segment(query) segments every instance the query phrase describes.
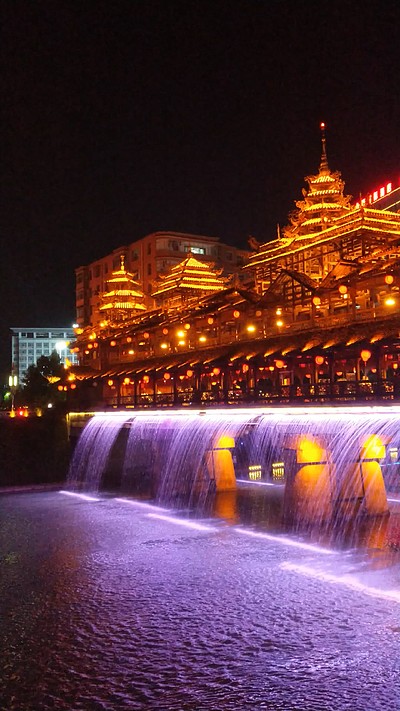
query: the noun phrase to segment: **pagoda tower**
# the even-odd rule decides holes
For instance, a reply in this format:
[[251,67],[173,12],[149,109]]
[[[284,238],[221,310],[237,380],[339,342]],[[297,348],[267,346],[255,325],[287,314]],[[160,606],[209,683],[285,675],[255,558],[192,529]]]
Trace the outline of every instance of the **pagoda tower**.
[[325,124],[321,123],[322,154],[318,174],[304,177],[309,189],[302,189],[304,199],[296,202],[297,209],[289,216],[290,224],[283,229],[283,237],[292,238],[310,239],[320,232],[326,229],[334,218],[340,217],[351,210],[350,204],[351,196],[344,196],[344,182],[341,178],[341,172],[331,172],[328,163],[326,147]]
[[221,276],[223,270],[216,270],[213,265],[198,261],[190,252],[187,257],[180,263],[172,267],[170,271],[167,275],[159,277],[159,285],[152,295],[158,303],[161,303],[163,308],[172,311],[177,310],[200,297],[225,289],[227,280]]
[[144,303],[144,295],[138,283],[134,280],[133,275],[125,270],[124,259],[124,255],[120,255],[120,268],[112,272],[112,276],[107,282],[107,291],[101,295],[101,303],[99,307],[99,311],[109,326],[119,324],[133,318],[140,313],[146,310]]

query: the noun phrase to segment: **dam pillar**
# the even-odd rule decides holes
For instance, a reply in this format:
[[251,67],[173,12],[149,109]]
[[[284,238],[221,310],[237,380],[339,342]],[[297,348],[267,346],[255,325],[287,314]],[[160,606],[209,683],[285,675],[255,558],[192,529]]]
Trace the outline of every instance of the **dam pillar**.
[[332,477],[331,466],[328,460],[328,454],[325,444],[321,439],[309,434],[294,436],[284,446],[293,452],[291,470],[288,477],[285,493],[285,507],[290,517],[299,522],[308,523],[314,523],[330,520],[333,512],[332,499]]
[[223,435],[214,442],[212,448],[206,452],[205,457],[206,465],[210,480],[215,481],[215,485],[216,491],[231,491],[236,489],[236,479],[232,455],[232,451],[235,446],[234,438],[226,435]]

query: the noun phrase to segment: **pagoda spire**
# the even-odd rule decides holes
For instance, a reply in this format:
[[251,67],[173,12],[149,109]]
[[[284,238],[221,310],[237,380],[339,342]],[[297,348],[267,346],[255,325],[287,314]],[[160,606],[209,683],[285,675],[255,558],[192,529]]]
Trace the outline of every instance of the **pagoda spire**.
[[321,131],[321,135],[322,149],[320,165],[319,169],[319,173],[328,173],[330,172],[328,164],[326,146],[326,136],[325,132],[326,124],[323,122],[321,122],[320,127]]

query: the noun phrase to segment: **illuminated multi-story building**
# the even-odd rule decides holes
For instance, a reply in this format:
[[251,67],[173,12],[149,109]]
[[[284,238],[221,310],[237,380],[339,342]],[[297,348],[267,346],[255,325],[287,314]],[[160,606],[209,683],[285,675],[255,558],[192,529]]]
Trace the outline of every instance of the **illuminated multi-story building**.
[[[192,254],[181,260],[155,285],[153,295],[158,301],[155,307],[135,316],[131,311],[117,329],[80,329],[75,347],[89,387],[92,379],[104,387],[95,389],[109,403],[136,406],[245,401],[249,399],[265,401],[299,398],[306,400],[400,398],[400,212],[376,208],[375,204],[354,203],[345,193],[340,173],[331,171],[327,159],[325,135],[323,129],[321,159],[318,172],[306,178],[307,187],[278,238],[260,245],[250,255],[245,265],[229,280],[223,279],[219,270]],[[244,288],[238,272],[253,276],[253,288]],[[386,198],[394,191],[386,185]]]
[[75,334],[73,328],[52,328],[12,327],[11,332],[12,370],[13,374],[17,375],[20,383],[21,383],[27,370],[30,365],[35,365],[41,356],[50,356],[53,351],[57,352],[63,364],[77,364],[78,360],[76,354],[70,351],[69,345],[75,338]]
[[76,268],[76,319],[80,327],[91,326],[95,327],[100,319],[99,308],[101,297],[111,273],[119,267],[122,254],[126,268],[137,282],[145,296],[145,303],[148,308],[153,308],[154,302],[152,296],[158,277],[167,273],[169,269],[183,260],[190,253],[207,263],[216,263],[224,274],[231,274],[239,269],[247,256],[247,252],[223,243],[215,237],[165,231],[152,233],[127,245],[119,247],[110,254],[87,265]]

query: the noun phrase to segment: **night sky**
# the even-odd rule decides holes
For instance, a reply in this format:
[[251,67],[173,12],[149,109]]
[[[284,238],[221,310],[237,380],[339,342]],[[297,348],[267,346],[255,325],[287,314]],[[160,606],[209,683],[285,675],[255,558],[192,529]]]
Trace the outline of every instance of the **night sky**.
[[320,155],[319,122],[326,121],[329,166],[342,172],[348,193],[357,196],[400,174],[399,146],[400,6],[398,0],[331,2],[271,0],[159,1],[10,1],[2,3],[1,67],[2,125],[2,159],[1,256],[0,371],[10,367],[8,327],[70,325],[74,320],[74,269],[155,230],[172,230],[218,236],[225,242],[246,248],[249,234],[264,242],[276,236],[276,223],[287,224],[287,215],[301,195],[304,176],[317,171]]

